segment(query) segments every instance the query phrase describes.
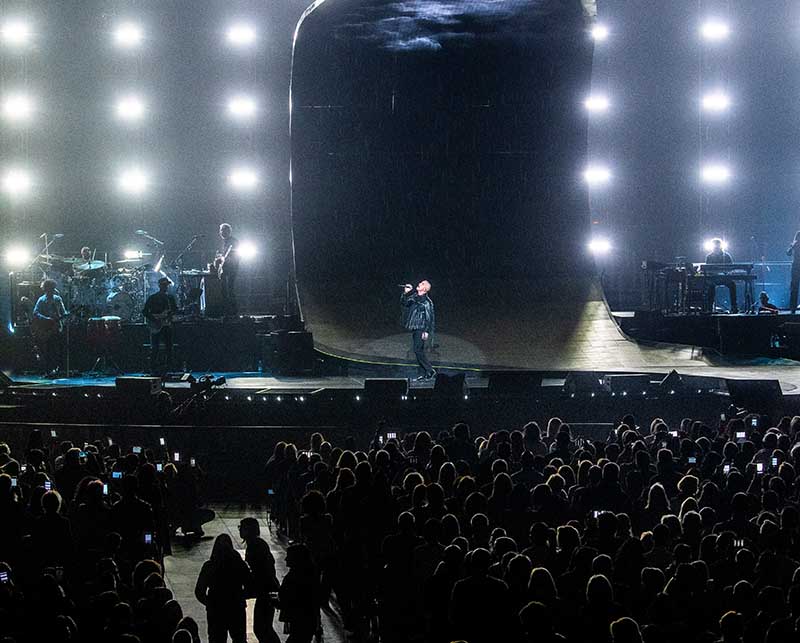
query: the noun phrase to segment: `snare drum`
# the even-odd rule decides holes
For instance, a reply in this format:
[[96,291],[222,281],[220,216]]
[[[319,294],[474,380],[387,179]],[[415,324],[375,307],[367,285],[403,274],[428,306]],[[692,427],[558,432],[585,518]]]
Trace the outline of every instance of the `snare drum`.
[[124,321],[131,321],[135,312],[135,306],[132,297],[125,291],[112,292],[107,298],[105,309],[107,313],[116,317]]

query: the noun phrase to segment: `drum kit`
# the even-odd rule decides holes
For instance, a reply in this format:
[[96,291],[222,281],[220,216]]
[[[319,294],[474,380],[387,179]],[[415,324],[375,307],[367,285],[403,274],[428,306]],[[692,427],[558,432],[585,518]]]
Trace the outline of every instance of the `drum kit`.
[[57,255],[40,255],[33,266],[40,268],[44,277],[56,280],[57,288],[73,318],[84,320],[104,316],[117,316],[124,322],[141,321],[141,313],[146,295],[146,273],[152,270],[151,265],[142,263],[150,253],[138,253],[137,257],[110,263],[104,260],[82,257],[64,257]]

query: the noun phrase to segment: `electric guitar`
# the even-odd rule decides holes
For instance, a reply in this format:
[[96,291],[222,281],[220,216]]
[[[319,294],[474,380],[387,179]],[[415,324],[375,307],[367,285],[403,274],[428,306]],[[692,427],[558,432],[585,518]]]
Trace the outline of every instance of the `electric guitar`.
[[168,309],[161,313],[151,314],[146,318],[146,323],[149,330],[152,334],[160,332],[163,328],[171,326],[173,313]]
[[227,250],[224,255],[218,255],[216,258],[214,263],[217,268],[217,276],[220,280],[222,278],[224,271],[224,265],[229,256],[234,249],[234,244],[231,244]]
[[58,314],[48,319],[43,319],[39,317],[33,316],[30,322],[31,333],[37,343],[46,343],[52,336],[60,334],[63,330],[63,318],[69,315],[68,311],[65,315]]

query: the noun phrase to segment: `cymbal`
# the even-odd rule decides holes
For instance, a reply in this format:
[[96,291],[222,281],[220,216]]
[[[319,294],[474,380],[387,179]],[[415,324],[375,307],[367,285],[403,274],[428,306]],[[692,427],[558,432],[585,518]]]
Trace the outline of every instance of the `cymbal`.
[[94,270],[100,269],[105,267],[105,262],[98,260],[92,260],[90,261],[75,265],[75,269],[79,271]]

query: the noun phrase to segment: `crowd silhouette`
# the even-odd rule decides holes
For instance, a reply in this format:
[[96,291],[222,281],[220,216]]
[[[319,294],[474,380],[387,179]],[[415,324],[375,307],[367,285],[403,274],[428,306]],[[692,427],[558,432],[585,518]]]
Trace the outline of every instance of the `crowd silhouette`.
[[165,585],[163,557],[170,554],[173,537],[196,538],[214,513],[202,507],[203,469],[147,450],[124,449],[102,441],[79,448],[67,442],[48,446],[36,430],[19,460],[3,442],[0,449],[0,641],[85,641],[242,643],[247,640],[246,601],[254,598],[251,641],[305,643],[324,636],[322,612],[336,613],[351,640],[391,643],[531,643],[535,642],[616,643],[771,643],[796,640],[800,631],[800,498],[796,470],[800,453],[800,417],[780,419],[773,427],[768,418],[752,415],[708,425],[687,419],[674,428],[658,418],[643,427],[627,415],[603,442],[585,439],[556,417],[542,431],[533,421],[521,429],[473,437],[467,424],[459,424],[432,437],[428,431],[405,433],[382,425],[360,450],[354,437],[336,446],[315,432],[306,445],[278,442],[265,467],[269,521],[286,544],[286,574],[281,578],[256,516],[240,520],[237,544],[226,532],[215,537],[210,557],[198,572],[194,596],[206,608],[207,632],[185,614]]

